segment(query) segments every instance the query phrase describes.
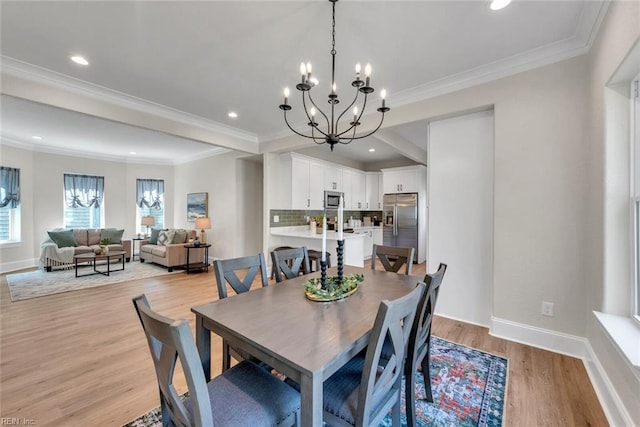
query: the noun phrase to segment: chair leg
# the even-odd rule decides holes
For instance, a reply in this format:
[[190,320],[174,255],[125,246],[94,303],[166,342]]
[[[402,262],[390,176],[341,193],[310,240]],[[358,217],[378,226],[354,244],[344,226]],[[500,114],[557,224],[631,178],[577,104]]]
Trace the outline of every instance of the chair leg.
[[401,398],[399,395],[398,398],[394,405],[392,409],[392,426],[395,427],[401,427]]
[[223,339],[223,343],[222,348],[223,346],[222,363],[222,372],[224,372],[229,369],[230,369],[231,358],[229,345],[226,340]]
[[425,383],[426,401],[432,403],[433,401],[430,373],[429,361],[430,359],[430,344],[425,355],[421,362],[422,373],[424,382]]
[[406,411],[407,427],[412,427],[416,426],[415,403],[415,378],[413,370],[415,363],[411,363],[407,360],[405,363],[405,399]]

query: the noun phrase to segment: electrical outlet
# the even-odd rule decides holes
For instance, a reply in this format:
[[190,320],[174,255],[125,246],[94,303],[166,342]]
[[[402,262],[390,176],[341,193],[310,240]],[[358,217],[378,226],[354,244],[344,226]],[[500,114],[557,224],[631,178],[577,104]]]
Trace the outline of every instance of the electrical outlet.
[[554,304],[550,302],[547,302],[543,301],[542,304],[541,314],[545,316],[553,317],[554,315]]
[[274,215],[273,220],[274,223],[278,223],[279,221],[279,217],[278,215]]

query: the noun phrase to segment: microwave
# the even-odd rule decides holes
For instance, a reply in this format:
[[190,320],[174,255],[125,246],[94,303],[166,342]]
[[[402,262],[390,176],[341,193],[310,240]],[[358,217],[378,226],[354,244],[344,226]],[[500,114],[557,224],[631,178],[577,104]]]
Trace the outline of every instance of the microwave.
[[338,209],[340,206],[340,198],[343,197],[343,207],[344,205],[344,197],[342,192],[330,191],[324,191],[324,209]]

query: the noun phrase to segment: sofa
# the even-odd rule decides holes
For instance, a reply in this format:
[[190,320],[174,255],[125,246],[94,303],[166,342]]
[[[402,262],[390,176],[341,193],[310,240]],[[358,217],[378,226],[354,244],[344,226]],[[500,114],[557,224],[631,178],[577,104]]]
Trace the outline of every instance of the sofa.
[[131,240],[123,239],[124,229],[106,228],[104,229],[55,229],[47,232],[48,236],[41,245],[40,266],[49,272],[55,269],[64,269],[71,268],[74,263],[74,256],[78,254],[92,252],[101,247],[100,241],[109,240],[109,244],[106,245],[109,251],[125,251],[125,260],[130,263],[132,249]]
[[[174,229],[168,229],[162,230],[156,229],[152,229],[150,238],[140,241],[140,262],[149,261],[167,267],[169,272],[172,272],[175,267],[183,267],[186,263],[186,250],[183,246],[188,242],[196,239],[196,230]],[[199,254],[195,256],[203,256]]]

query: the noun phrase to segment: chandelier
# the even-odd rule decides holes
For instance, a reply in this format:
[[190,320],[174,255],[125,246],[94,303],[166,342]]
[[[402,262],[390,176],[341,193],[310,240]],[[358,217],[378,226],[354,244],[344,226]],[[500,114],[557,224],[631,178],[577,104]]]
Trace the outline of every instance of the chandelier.
[[[336,54],[335,43],[335,5],[338,0],[329,0],[332,4],[332,48],[330,52],[332,57],[331,91],[327,98],[331,110],[327,113],[323,112],[318,106],[311,96],[311,90],[318,84],[318,80],[312,76],[312,68],[311,63],[300,63],[301,82],[295,86],[302,94],[302,104],[311,128],[310,134],[305,134],[294,129],[290,124],[287,118],[287,112],[293,108],[288,104],[289,88],[284,88],[284,102],[278,107],[283,111],[284,119],[288,127],[296,134],[303,137],[312,139],[316,144],[329,144],[332,152],[336,144],[348,144],[354,140],[365,138],[376,132],[383,123],[385,113],[391,109],[385,105],[386,90],[382,89],[380,93],[382,101],[377,111],[381,113],[380,122],[374,130],[366,134],[356,135],[356,130],[366,107],[368,96],[376,90],[370,86],[371,67],[368,63],[365,67],[365,81],[360,78],[361,67],[359,63],[355,67],[356,75],[355,79],[351,84],[355,89],[355,96],[352,101],[342,112],[336,111],[339,100],[335,80],[335,58]],[[352,107],[353,119],[345,129],[339,130],[340,120]],[[363,95],[362,106],[360,110],[356,104],[361,93]],[[323,117],[319,119],[322,125],[315,121],[318,113]]]

